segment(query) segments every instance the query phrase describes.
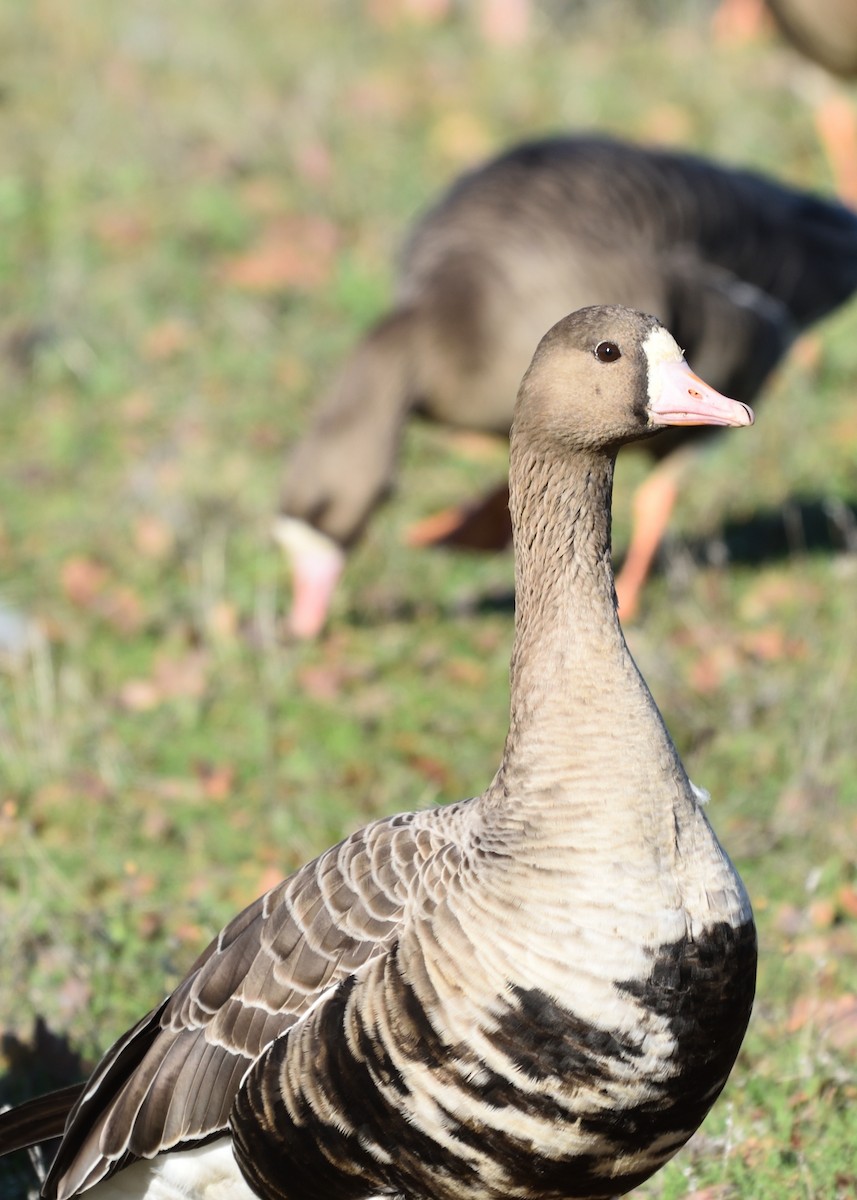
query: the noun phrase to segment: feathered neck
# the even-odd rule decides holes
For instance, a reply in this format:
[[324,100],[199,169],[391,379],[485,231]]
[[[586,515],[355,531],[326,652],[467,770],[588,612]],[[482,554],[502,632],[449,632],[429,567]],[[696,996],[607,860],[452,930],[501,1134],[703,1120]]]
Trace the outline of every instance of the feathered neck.
[[615,794],[628,790],[662,792],[665,777],[688,781],[654,701],[631,656],[618,620],[611,560],[611,501],[615,453],[577,450],[560,459],[535,447],[512,443],[510,504],[516,537],[516,631],[511,667],[510,725],[500,776],[504,787],[519,796],[582,782],[588,787],[608,776]]

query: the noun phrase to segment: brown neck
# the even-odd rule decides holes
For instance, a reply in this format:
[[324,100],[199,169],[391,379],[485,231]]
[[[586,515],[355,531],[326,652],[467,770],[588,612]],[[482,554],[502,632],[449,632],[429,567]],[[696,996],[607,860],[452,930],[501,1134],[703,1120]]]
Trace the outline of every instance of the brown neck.
[[628,787],[662,786],[664,773],[684,773],[658,711],[628,649],[617,617],[610,549],[610,506],[615,456],[606,453],[580,452],[561,463],[526,446],[513,448],[510,497],[514,528],[527,532],[516,540],[516,633],[511,669],[511,716],[501,776],[506,789],[518,795],[556,789],[580,779],[588,781],[609,775],[614,784],[627,778]]

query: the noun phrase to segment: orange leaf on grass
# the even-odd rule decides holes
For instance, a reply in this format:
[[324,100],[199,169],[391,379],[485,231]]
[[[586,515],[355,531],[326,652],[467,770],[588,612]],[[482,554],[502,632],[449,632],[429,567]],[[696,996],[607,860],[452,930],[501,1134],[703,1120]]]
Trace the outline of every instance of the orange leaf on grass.
[[169,700],[181,698],[198,699],[202,697],[207,686],[209,662],[207,654],[203,651],[192,651],[178,656],[163,655],[156,661],[151,677],[129,679],[120,689],[119,702],[127,710],[140,712],[149,711]]
[[144,514],[137,519],[134,525],[133,533],[135,548],[143,557],[153,560],[162,560],[169,556],[175,546],[175,534],[173,528],[164,520],[153,514]]
[[90,608],[95,600],[103,591],[108,582],[109,574],[107,568],[93,559],[83,556],[73,556],[65,561],[60,572],[61,587],[70,601],[81,608]]
[[118,585],[106,591],[99,606],[100,615],[118,632],[127,636],[133,635],[141,629],[145,623],[146,617],[144,606],[140,597],[133,589],[126,585]]
[[799,997],[793,1006],[787,1022],[786,1029],[788,1033],[795,1033],[811,1025],[821,1038],[832,1046],[840,1050],[857,1049],[857,994],[844,994],[836,997],[826,998],[807,996]]
[[278,218],[270,222],[253,245],[245,252],[226,261],[219,274],[226,283],[246,291],[268,293],[289,289],[312,290],[328,282],[332,273],[339,237],[335,226],[323,218],[312,215],[296,214]]
[[333,664],[308,664],[298,669],[296,680],[301,690],[314,700],[325,701],[334,701],[340,696],[344,685],[349,677],[348,673],[341,665]]
[[840,911],[846,916],[857,921],[857,888],[850,885],[843,885],[837,893],[837,901]]
[[166,319],[152,326],[144,336],[142,350],[147,359],[158,362],[173,359],[188,348],[194,339],[194,332],[188,322],[176,317]]
[[327,145],[318,139],[314,139],[297,144],[293,153],[294,164],[299,175],[310,182],[319,185],[329,184],[332,180],[334,175],[334,162],[333,157]]
[[132,209],[114,206],[103,210],[96,215],[93,226],[95,235],[105,248],[120,251],[132,249],[151,239],[152,233],[151,222],[142,214]]
[[205,615],[205,626],[208,633],[216,640],[220,642],[231,642],[236,638],[239,626],[239,615],[237,607],[228,601],[222,600],[213,604],[207,611]]
[[195,769],[201,784],[204,795],[209,799],[219,801],[227,799],[233,790],[235,779],[235,768],[230,764],[215,764],[207,762],[199,762]]

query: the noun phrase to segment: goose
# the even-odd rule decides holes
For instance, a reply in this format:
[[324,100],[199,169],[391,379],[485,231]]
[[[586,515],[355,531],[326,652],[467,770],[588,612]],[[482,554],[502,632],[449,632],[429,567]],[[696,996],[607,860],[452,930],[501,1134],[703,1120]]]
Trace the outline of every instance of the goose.
[[[730,169],[704,159],[597,137],[557,137],[522,144],[463,177],[417,225],[404,253],[394,307],[357,345],[286,460],[276,532],[294,580],[290,627],[296,636],[314,637],[322,630],[348,552],[360,538],[373,512],[391,488],[405,422],[416,412],[448,425],[506,435],[518,383],[542,332],[569,311],[592,303],[617,303],[654,313],[672,330],[693,368],[716,388],[749,404],[797,334],[848,298],[857,286],[857,216],[844,207],[746,171]],[[629,549],[617,585],[623,619],[632,616],[689,461],[687,453],[675,453],[700,433],[679,428],[644,444],[658,466],[636,496]],[[511,537],[504,486],[484,503],[498,518],[471,522],[458,533],[443,526],[449,542],[494,546]],[[425,528],[416,529],[412,540],[427,541]]]
[[65,1129],[41,1194],[48,1199],[137,1200],[302,1200],[393,1197],[427,1200],[605,1198],[623,1194],[657,1170],[692,1135],[724,1086],[746,1031],[755,988],[756,936],[748,894],[703,812],[704,793],[690,782],[658,709],[629,652],[618,620],[610,559],[610,496],[618,447],[672,425],[750,425],[753,411],[711,389],[690,371],[674,339],[655,318],[617,306],[589,307],[564,318],[543,337],[521,385],[511,437],[511,506],[515,540],[517,602],[508,734],[498,770],[483,794],[460,803],[375,820],[299,870],[235,917],[206,949],[180,985],[110,1049],[86,1085],[0,1116],[0,1152]]

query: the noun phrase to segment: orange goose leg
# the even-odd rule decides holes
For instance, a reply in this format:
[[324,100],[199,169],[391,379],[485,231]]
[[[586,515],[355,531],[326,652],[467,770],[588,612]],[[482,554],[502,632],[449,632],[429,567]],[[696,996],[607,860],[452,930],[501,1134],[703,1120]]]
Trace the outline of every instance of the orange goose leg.
[[631,536],[624,561],[615,581],[620,617],[627,622],[637,616],[641,593],[668,525],[678,495],[681,479],[689,465],[689,454],[680,451],[671,455],[656,467],[638,488],[633,499]]
[[814,115],[817,132],[832,170],[837,192],[844,200],[853,205],[857,204],[857,114],[848,98],[838,89],[826,97],[816,108]]
[[770,22],[762,0],[722,0],[712,17],[712,29],[717,40],[726,45],[739,45],[758,39]]
[[497,551],[506,548],[511,543],[511,521],[508,505],[509,496],[508,484],[505,482],[475,502],[452,507],[431,515],[411,525],[406,534],[407,544],[413,547],[440,545],[480,551]]

